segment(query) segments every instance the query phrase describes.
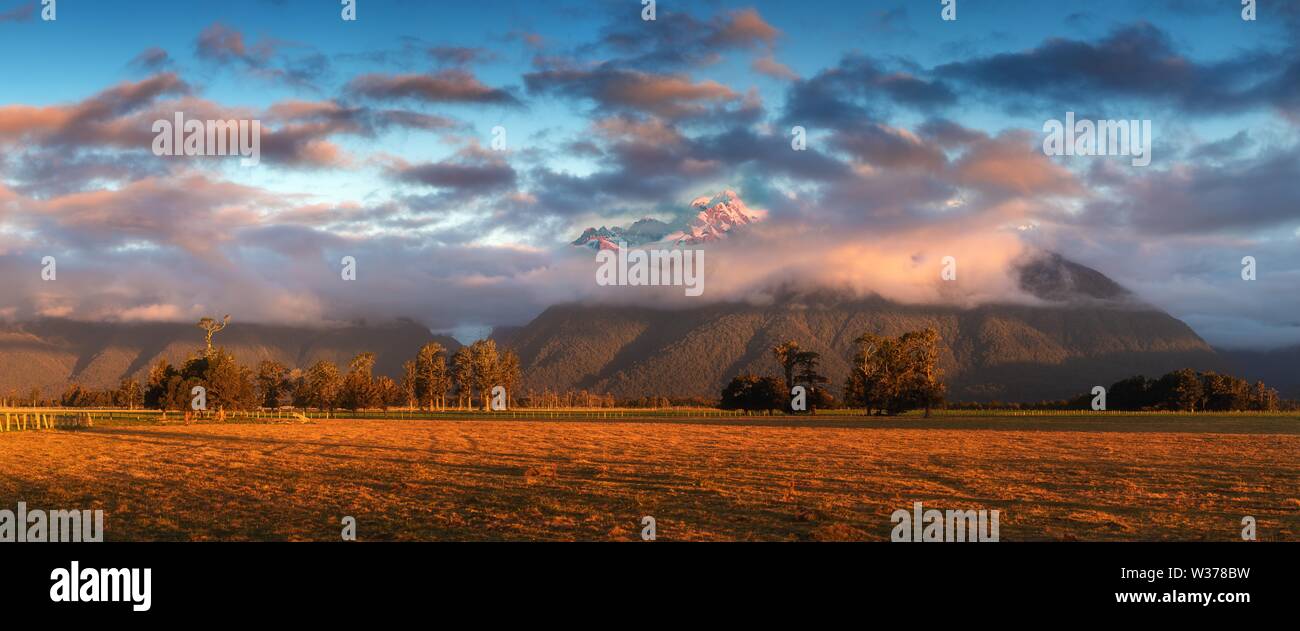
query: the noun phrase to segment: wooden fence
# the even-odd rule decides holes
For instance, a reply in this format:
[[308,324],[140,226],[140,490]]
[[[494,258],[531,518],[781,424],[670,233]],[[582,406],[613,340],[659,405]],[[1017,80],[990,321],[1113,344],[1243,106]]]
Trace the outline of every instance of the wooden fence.
[[0,410],[0,432],[52,429],[72,429],[94,427],[95,417],[94,412],[74,410],[13,409]]

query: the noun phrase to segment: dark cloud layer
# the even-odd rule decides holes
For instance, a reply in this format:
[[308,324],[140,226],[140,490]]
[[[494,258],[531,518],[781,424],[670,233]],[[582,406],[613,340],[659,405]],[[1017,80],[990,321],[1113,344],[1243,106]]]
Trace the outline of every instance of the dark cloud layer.
[[1294,105],[1296,91],[1290,79],[1297,75],[1295,62],[1271,53],[1254,53],[1214,62],[1197,62],[1178,52],[1168,34],[1150,23],[1125,26],[1094,42],[1057,38],[1048,40],[1033,49],[941,65],[934,69],[938,77],[983,89],[1010,99],[1033,97],[1066,104],[1079,103],[1083,95],[1142,99],[1164,102],[1191,113],[1230,112],[1259,106]]

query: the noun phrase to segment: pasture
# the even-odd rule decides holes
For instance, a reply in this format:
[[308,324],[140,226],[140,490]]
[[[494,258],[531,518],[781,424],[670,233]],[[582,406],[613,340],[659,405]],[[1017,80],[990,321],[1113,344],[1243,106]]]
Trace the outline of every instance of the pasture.
[[999,509],[1001,540],[1238,540],[1243,515],[1255,516],[1260,540],[1300,540],[1300,419],[1293,415],[958,414],[877,419],[828,414],[808,418],[594,411],[541,414],[426,414],[429,418],[250,418],[186,425],[142,413],[52,429],[0,433],[0,509],[22,502],[33,508],[104,509],[106,540],[339,540],[343,516],[354,516],[359,540],[638,540],[643,516],[655,517],[659,540],[889,540],[891,512],[922,501],[927,509]]

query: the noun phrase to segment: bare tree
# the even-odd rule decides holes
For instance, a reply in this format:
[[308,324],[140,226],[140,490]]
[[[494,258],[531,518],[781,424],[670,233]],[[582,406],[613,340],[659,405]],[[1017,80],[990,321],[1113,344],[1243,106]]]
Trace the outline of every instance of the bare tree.
[[211,356],[213,353],[212,339],[214,334],[224,329],[229,323],[231,316],[228,314],[224,316],[224,320],[219,323],[211,317],[203,317],[196,325],[205,331],[205,339],[206,345],[205,356]]

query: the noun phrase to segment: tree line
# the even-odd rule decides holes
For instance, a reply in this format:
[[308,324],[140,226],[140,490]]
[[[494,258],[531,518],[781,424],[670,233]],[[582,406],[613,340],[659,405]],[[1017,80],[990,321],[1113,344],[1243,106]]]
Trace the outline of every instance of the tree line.
[[[208,346],[176,367],[163,358],[151,367],[144,385],[132,378],[123,378],[116,388],[95,391],[73,383],[54,401],[66,407],[144,407],[165,410],[190,410],[195,386],[203,386],[208,410],[233,410],[284,407],[351,410],[402,407],[432,410],[490,408],[494,387],[503,386],[508,406],[564,408],[617,406],[613,396],[586,391],[526,393],[519,402],[515,400],[522,380],[519,358],[512,350],[499,351],[494,340],[479,340],[452,353],[436,342],[426,343],[403,365],[400,380],[374,375],[375,355],[366,351],[355,356],[344,371],[331,361],[319,360],[305,369],[291,369],[276,360],[262,360],[254,369],[241,365],[223,347],[211,345],[211,335],[225,326],[205,318]],[[946,390],[938,364],[940,337],[933,328],[892,337],[866,333],[855,339],[852,367],[837,403],[820,371],[821,356],[789,339],[770,348],[779,371],[774,375],[739,374],[722,389],[719,405],[723,409],[800,412],[839,406],[863,408],[867,414],[891,415],[939,406],[968,409],[1088,409],[1092,394],[1063,401],[1028,403],[943,403]],[[1295,408],[1295,402],[1281,401],[1275,389],[1228,375],[1181,369],[1152,380],[1139,375],[1116,382],[1107,389],[1107,410],[1270,411]],[[633,407],[665,407],[686,402],[654,396],[625,403]],[[33,406],[41,402],[39,390],[33,389],[27,400]],[[791,391],[796,386],[803,386],[802,400]],[[17,404],[19,397],[11,392],[7,404]],[[708,406],[713,402],[701,400],[693,404]]]
[[373,374],[376,358],[372,352],[357,353],[344,371],[331,360],[319,360],[304,370],[291,369],[277,360],[262,360],[255,369],[240,365],[223,347],[216,347],[201,356],[191,357],[178,368],[161,358],[151,369],[142,393],[144,406],[164,410],[190,410],[194,386],[203,386],[208,409],[245,410],[287,406],[325,410],[344,409],[351,410],[399,407],[414,407],[443,410],[453,406],[461,409],[490,408],[493,387],[503,386],[509,404],[521,381],[520,363],[514,351],[498,351],[494,340],[479,340],[450,354],[442,345],[431,341],[420,348],[413,359],[404,363],[401,381]]
[[[1242,411],[1277,411],[1281,403],[1278,391],[1257,380],[1254,384],[1243,379],[1210,371],[1200,372],[1190,369],[1180,369],[1154,379],[1139,375],[1127,378],[1112,384],[1106,391],[1106,409],[1131,411],[1160,410],[1197,412]],[[1079,399],[1090,400],[1092,395],[1082,395]]]
[[[843,387],[843,404],[852,407],[863,407],[868,414],[898,414],[909,409],[924,408],[928,414],[931,407],[942,404],[945,391],[938,365],[940,340],[936,330],[927,329],[894,337],[865,334],[856,339],[852,370]],[[836,401],[826,386],[829,380],[820,373],[820,353],[802,350],[797,341],[789,340],[772,347],[771,351],[782,373],[774,376],[738,375],[722,390],[720,408],[752,411],[812,412],[819,408],[835,407]],[[793,388],[802,385],[804,398],[800,406]]]

